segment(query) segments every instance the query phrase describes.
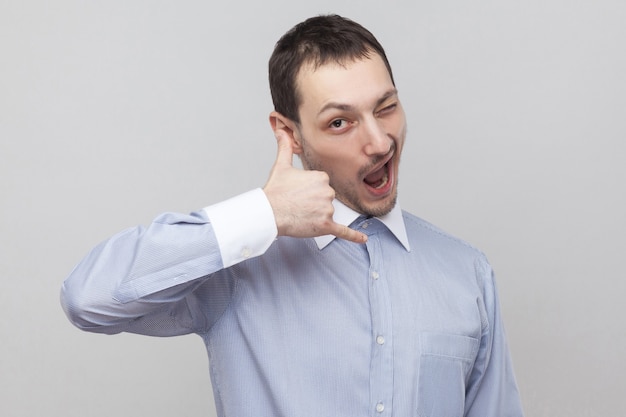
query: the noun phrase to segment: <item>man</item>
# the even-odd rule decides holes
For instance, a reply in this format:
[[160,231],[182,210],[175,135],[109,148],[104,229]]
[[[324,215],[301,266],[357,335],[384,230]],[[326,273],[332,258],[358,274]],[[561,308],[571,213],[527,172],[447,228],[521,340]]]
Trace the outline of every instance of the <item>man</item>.
[[[354,416],[491,417],[522,416],[521,408],[503,329],[491,268],[482,253],[400,209],[396,202],[399,161],[405,139],[406,121],[385,53],[376,39],[360,25],[339,16],[321,16],[306,20],[283,36],[276,46],[269,64],[271,90],[275,108],[269,118],[278,143],[278,156],[265,186],[189,215],[163,214],[147,228],[131,228],[100,244],[78,265],[63,285],[62,300],[67,316],[81,329],[104,333],[129,332],[159,336],[195,333],[202,337],[207,348],[217,411],[220,416]],[[305,171],[292,167],[293,154],[300,156]]]

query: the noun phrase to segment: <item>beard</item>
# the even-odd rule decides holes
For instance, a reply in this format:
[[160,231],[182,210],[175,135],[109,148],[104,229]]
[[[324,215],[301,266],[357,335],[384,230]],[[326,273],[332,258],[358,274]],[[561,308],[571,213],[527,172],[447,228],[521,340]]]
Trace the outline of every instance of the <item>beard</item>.
[[[303,167],[308,170],[323,171],[327,173],[329,177],[329,183],[335,192],[335,198],[347,206],[361,214],[372,217],[381,217],[387,214],[395,207],[397,200],[397,178],[394,177],[395,184],[391,194],[383,199],[372,203],[366,203],[363,199],[359,197],[357,190],[363,184],[358,184],[346,179],[338,178],[331,169],[324,164],[322,160],[312,153],[305,140],[301,134],[301,141],[302,151],[300,157]],[[385,156],[379,156],[372,159],[369,164],[360,169],[357,177],[364,177],[371,169],[385,158]],[[391,146],[390,152],[394,152],[396,147],[395,142]]]

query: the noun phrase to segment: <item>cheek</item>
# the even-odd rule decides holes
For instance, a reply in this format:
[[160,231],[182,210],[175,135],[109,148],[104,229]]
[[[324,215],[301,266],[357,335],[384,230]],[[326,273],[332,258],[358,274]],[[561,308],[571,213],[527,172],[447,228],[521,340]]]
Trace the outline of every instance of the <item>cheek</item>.
[[347,146],[349,142],[333,141],[327,141],[329,142],[320,144],[313,150],[317,156],[317,157],[325,166],[332,167],[334,171],[343,171],[349,166],[353,164],[356,158],[355,150]]
[[405,142],[406,134],[406,124],[401,119],[400,123],[394,125],[392,130],[389,131],[395,139],[397,148],[399,152],[401,151]]
[[401,108],[399,112],[397,112],[395,117],[392,120],[394,132],[396,132],[397,136],[397,137],[401,137],[403,138],[406,133],[406,119],[405,114],[403,108]]
[[394,130],[398,136],[402,136],[403,137],[406,132],[406,120],[404,116],[404,113],[400,113],[397,118],[393,120],[393,126]]
[[334,155],[326,157],[323,161],[323,165],[327,173],[331,176],[331,180],[335,187],[343,185],[342,188],[349,187],[354,187],[358,178],[360,166],[358,165],[356,156],[352,154],[340,155],[336,152]]

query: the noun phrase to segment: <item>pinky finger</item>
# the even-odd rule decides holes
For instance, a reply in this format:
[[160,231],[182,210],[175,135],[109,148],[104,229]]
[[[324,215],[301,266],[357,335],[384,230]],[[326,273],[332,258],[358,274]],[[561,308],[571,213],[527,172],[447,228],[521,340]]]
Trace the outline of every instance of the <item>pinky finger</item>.
[[348,226],[336,224],[336,229],[332,234],[339,238],[350,241],[356,243],[362,244],[368,241],[367,235],[349,228]]

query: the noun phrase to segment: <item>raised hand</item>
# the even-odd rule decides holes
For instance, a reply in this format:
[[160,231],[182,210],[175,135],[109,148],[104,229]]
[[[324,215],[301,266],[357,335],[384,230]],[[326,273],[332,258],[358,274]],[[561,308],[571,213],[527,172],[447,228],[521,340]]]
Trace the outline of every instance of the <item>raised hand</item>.
[[293,150],[291,140],[283,130],[277,129],[276,134],[278,149],[277,157],[267,182],[263,189],[273,209],[279,235],[298,237],[314,237],[331,234],[337,237],[357,243],[363,243],[367,242],[367,236],[348,227],[338,224],[333,221],[334,208],[332,202],[335,196],[335,192],[329,184],[329,176],[324,172],[299,169],[293,166]]

